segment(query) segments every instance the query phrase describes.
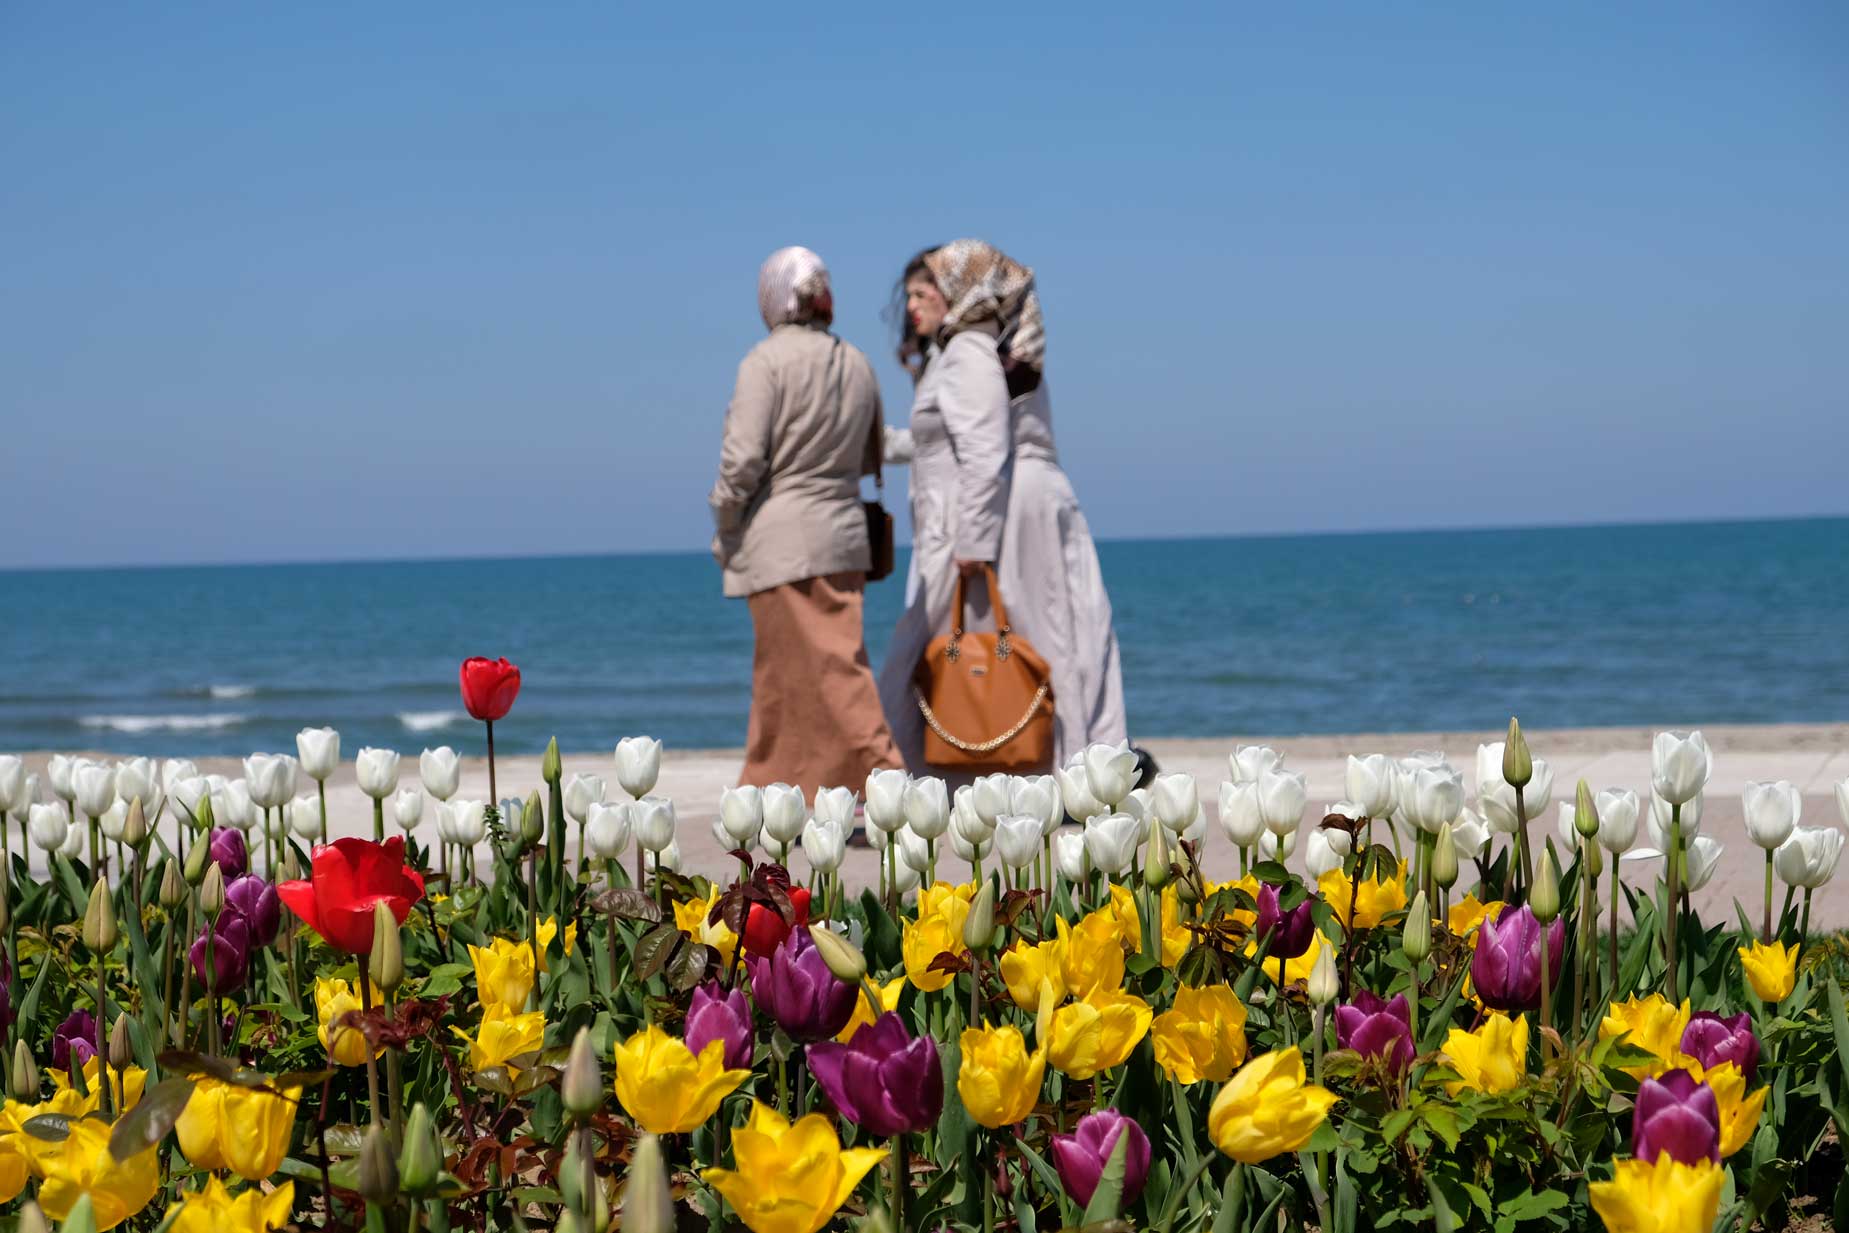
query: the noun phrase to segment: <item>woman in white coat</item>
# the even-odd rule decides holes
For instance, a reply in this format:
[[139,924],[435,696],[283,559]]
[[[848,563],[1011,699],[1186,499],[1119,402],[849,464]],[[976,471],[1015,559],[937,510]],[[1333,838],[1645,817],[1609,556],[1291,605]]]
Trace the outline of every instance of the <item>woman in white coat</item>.
[[[1050,663],[1055,706],[1055,759],[1062,763],[1090,743],[1118,743],[1127,739],[1120,659],[1095,544],[1054,445],[1050,406],[1042,376],[1044,333],[1032,272],[980,240],[961,240],[922,253],[907,266],[901,281],[905,316],[899,355],[917,379],[909,430],[888,430],[887,460],[911,465],[913,547],[905,612],[900,619],[880,676],[880,696],[899,749],[911,769],[921,772],[924,724],[911,689],[912,674],[931,639],[948,631],[956,577],[995,565],[1012,627]],[[983,629],[988,605],[980,587],[971,587],[972,628]]]

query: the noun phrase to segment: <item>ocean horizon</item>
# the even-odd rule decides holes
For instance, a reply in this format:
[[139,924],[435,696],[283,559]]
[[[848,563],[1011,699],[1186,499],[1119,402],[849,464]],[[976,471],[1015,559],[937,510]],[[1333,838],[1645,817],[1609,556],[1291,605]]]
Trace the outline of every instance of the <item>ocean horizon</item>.
[[[1130,725],[1137,738],[1494,728],[1516,713],[1532,728],[1668,723],[1834,722],[1849,719],[1848,517],[1742,521],[1321,533],[1104,541],[1099,546],[1122,647]],[[498,748],[533,753],[555,735],[567,750],[592,750],[644,731],[682,749],[741,746],[750,699],[751,629],[745,604],[721,598],[717,567],[700,551],[621,554],[0,570],[13,656],[0,690],[0,750],[97,748],[126,753],[208,755],[291,748],[297,728],[326,722],[342,730],[345,749],[480,743],[456,693],[456,663],[467,654],[506,655],[524,669],[522,698],[496,732]],[[877,668],[904,596],[902,576],[867,589],[868,649]]]

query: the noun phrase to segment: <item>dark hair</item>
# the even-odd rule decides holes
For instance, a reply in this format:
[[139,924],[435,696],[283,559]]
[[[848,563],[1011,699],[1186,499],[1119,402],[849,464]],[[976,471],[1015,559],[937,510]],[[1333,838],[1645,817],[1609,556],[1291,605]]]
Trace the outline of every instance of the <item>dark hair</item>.
[[898,336],[896,350],[899,361],[912,375],[915,381],[921,376],[924,365],[924,354],[929,341],[915,331],[906,308],[906,284],[915,276],[921,275],[935,285],[935,280],[926,262],[926,258],[942,246],[931,246],[921,250],[907,263],[895,285],[890,304],[884,314],[889,324],[893,326]]

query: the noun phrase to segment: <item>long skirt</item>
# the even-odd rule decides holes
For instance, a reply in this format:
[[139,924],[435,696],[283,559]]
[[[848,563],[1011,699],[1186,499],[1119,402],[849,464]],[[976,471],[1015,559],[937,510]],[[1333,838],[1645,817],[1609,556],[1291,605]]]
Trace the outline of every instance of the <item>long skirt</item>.
[[870,771],[904,766],[883,713],[864,641],[862,572],[844,572],[790,583],[751,595],[748,602],[755,630],[753,693],[741,784],[763,786],[780,782],[800,787],[809,801],[820,788],[846,786],[860,793]]

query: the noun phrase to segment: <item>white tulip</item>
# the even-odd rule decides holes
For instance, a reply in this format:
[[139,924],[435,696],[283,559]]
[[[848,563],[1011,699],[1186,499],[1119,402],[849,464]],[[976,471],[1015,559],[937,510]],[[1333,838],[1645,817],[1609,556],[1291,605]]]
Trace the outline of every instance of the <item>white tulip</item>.
[[1768,850],[1776,849],[1792,832],[1801,816],[1802,803],[1798,789],[1787,781],[1751,782],[1744,785],[1742,796],[1744,822],[1749,838],[1755,845]]
[[68,859],[74,860],[81,857],[84,850],[86,835],[86,827],[79,825],[73,825],[68,828],[63,842],[58,849],[59,853]]
[[1258,844],[1258,856],[1261,861],[1286,861],[1294,851],[1300,831],[1291,831],[1281,837],[1266,829],[1260,836]]
[[928,869],[930,864],[930,849],[926,839],[914,831],[908,824],[894,833],[893,837],[900,862],[922,873]]
[[60,754],[55,754],[49,760],[47,766],[47,780],[53,793],[60,799],[67,803],[74,802],[75,796],[72,780],[76,764],[83,760]]
[[1178,838],[1189,843],[1199,844],[1203,842],[1207,833],[1207,823],[1204,811],[1198,808],[1193,820],[1178,834]]
[[1685,735],[1673,732],[1660,732],[1655,735],[1652,750],[1652,768],[1653,792],[1672,804],[1684,803],[1701,794],[1711,774],[1711,759],[1708,745],[1699,730]]
[[[1651,845],[1660,851],[1669,848],[1669,838],[1673,819],[1671,803],[1652,792],[1650,812],[1645,822],[1646,833]],[[1700,833],[1705,798],[1698,795],[1682,804],[1680,812],[1681,829],[1685,841]]]
[[1179,773],[1157,775],[1150,791],[1153,807],[1158,821],[1177,835],[1191,825],[1200,810],[1198,786],[1193,776]]
[[621,739],[614,750],[618,784],[631,796],[638,799],[651,793],[657,784],[662,756],[662,742],[649,737],[639,736]]
[[726,829],[722,817],[715,815],[711,821],[709,830],[717,847],[723,852],[729,853],[734,850],[743,850],[749,852],[755,847],[755,838],[744,842],[733,839]]
[[593,855],[599,859],[614,860],[622,856],[628,845],[630,834],[630,806],[628,802],[617,803],[595,802],[590,807],[586,824],[585,839]]
[[1278,769],[1282,764],[1282,757],[1277,750],[1267,746],[1239,746],[1229,758],[1229,774],[1234,783],[1255,783],[1265,771]]
[[57,851],[64,843],[67,833],[71,829],[69,816],[63,803],[34,803],[29,804],[28,815],[28,830],[33,843],[47,852]]
[[1230,842],[1240,849],[1246,849],[1257,843],[1259,834],[1265,829],[1257,781],[1230,781],[1221,783],[1219,795],[1219,823]]
[[974,801],[976,790],[971,784],[958,787],[953,797],[950,825],[950,833],[953,839],[962,839],[964,847],[979,847],[987,843],[993,832],[993,824],[984,820],[977,810]]
[[[1493,784],[1479,793],[1478,806],[1492,830],[1512,834],[1521,829],[1521,821],[1516,817],[1516,790],[1505,782]],[[1533,777],[1522,793],[1522,811],[1527,822],[1543,816],[1550,800],[1553,775],[1552,768],[1544,758],[1532,758]]]
[[998,817],[993,837],[996,852],[1002,864],[1011,869],[1020,869],[1029,865],[1041,849],[1042,833],[1042,820],[1031,815],[1008,815]]
[[1272,769],[1261,774],[1257,780],[1260,812],[1266,826],[1273,834],[1280,836],[1295,830],[1301,822],[1303,811],[1307,802],[1307,789],[1304,776],[1300,773]]
[[818,790],[814,800],[812,813],[815,820],[832,822],[840,827],[844,836],[853,831],[857,799],[852,789],[845,787],[832,787]]
[[[676,817],[672,801],[663,797],[646,796],[634,802],[631,808],[631,832],[641,846],[651,852],[661,853],[674,843]],[[678,864],[668,866],[678,871]],[[675,856],[678,862],[678,848]]]
[[71,785],[77,810],[86,817],[100,817],[116,799],[115,767],[105,764],[80,760],[72,766]]
[[[158,773],[152,759],[144,757],[125,759],[116,765],[116,788],[118,796],[125,801],[141,800],[143,804],[145,813],[156,798]],[[4,789],[0,787],[0,797],[4,797]],[[0,779],[4,771],[0,770]]]
[[204,776],[195,775],[174,780],[168,789],[168,796],[174,800],[181,811],[181,815],[189,824],[196,825],[200,802],[210,795],[210,781]]
[[1054,775],[1059,788],[1063,813],[1081,822],[1109,812],[1108,808],[1092,793],[1088,774],[1084,767],[1081,754],[1065,767],[1055,768]]
[[291,801],[286,810],[289,829],[299,838],[312,843],[323,838],[324,833],[318,797],[305,795]]
[[446,844],[457,844],[453,811],[447,802],[439,799],[436,803],[434,814],[435,828],[439,842]]
[[484,801],[462,798],[454,798],[446,803],[450,817],[453,841],[461,846],[472,849],[487,837],[486,809],[488,804]]
[[129,805],[128,801],[118,798],[98,818],[99,829],[104,837],[113,842],[119,842],[123,837]]
[[1126,814],[1114,814],[1089,820],[1084,826],[1084,839],[1085,849],[1093,867],[1109,876],[1118,875],[1128,869],[1137,850],[1139,825],[1136,819]]
[[296,735],[297,753],[301,772],[317,782],[325,782],[337,769],[340,758],[340,734],[331,727],[303,728]]
[[846,847],[846,831],[840,823],[818,815],[804,826],[801,835],[801,847],[813,870],[818,873],[828,874],[837,871],[844,860]]
[[719,816],[725,831],[735,846],[749,848],[757,842],[763,819],[763,795],[761,789],[751,784],[722,790],[719,809]]
[[603,777],[591,774],[574,773],[564,780],[562,796],[565,813],[571,820],[582,824],[587,821],[591,804],[603,802],[606,798],[606,786]]
[[919,886],[922,879],[922,873],[901,859],[896,862],[895,876],[891,882],[895,894],[902,896]]
[[1844,843],[1844,832],[1832,827],[1807,828],[1798,826],[1774,853],[1775,869],[1780,879],[1789,885],[1808,890],[1815,890],[1832,880]]
[[783,850],[799,842],[807,818],[807,806],[801,788],[782,783],[775,783],[765,787],[761,795],[762,827],[770,842],[774,842]]
[[1395,805],[1399,768],[1395,760],[1385,754],[1371,754],[1363,757],[1348,756],[1345,769],[1345,784],[1346,798],[1362,811],[1362,816],[1385,819],[1391,816]]
[[876,827],[864,826],[862,831],[871,849],[877,853],[884,854],[889,842],[890,833]]
[[1305,868],[1312,879],[1320,878],[1323,874],[1341,868],[1346,857],[1352,848],[1352,837],[1348,832],[1337,829],[1317,827],[1308,830],[1306,839]]
[[1053,835],[1053,849],[1058,873],[1070,883],[1083,883],[1087,876],[1087,853],[1084,832],[1078,828],[1062,827]]
[[921,840],[934,840],[943,835],[949,825],[950,803],[947,787],[944,780],[934,777],[923,777],[910,781],[902,797],[907,826]]
[[261,809],[272,809],[284,805],[294,796],[297,774],[297,765],[294,759],[282,754],[254,753],[243,760],[244,778],[250,792],[253,804]]
[[1636,793],[1627,789],[1607,789],[1599,792],[1594,799],[1600,822],[1598,841],[1608,852],[1621,853],[1627,850],[1635,840],[1639,821],[1640,803]]
[[972,865],[986,858],[992,843],[988,837],[973,843],[958,829],[953,820],[949,835],[952,850],[959,858]]
[[18,755],[0,755],[0,822],[4,821],[4,816],[27,804],[26,791],[26,773],[23,760]]
[[1460,859],[1476,860],[1485,855],[1491,840],[1491,831],[1480,815],[1466,806],[1460,812],[1458,817],[1452,824],[1453,841]]
[[867,778],[865,792],[865,815],[869,826],[890,833],[905,824],[904,796],[910,778],[903,770],[875,770]]
[[418,825],[422,816],[424,795],[417,787],[406,787],[399,790],[391,799],[391,813],[397,825],[406,832],[410,832]]
[[1006,813],[1019,811],[1013,809],[1012,802],[1015,780],[1011,775],[996,773],[977,778],[971,786],[972,794],[972,806],[987,828],[992,831],[997,818]]
[[437,801],[446,801],[453,797],[458,790],[461,770],[460,758],[456,750],[446,745],[421,751],[419,762],[420,778],[426,792]]
[[225,780],[220,777],[208,777],[208,782],[213,782],[212,803],[215,825],[228,826],[247,832],[254,828],[258,820],[245,779]]
[[1139,847],[1148,841],[1151,827],[1155,825],[1153,803],[1149,789],[1138,788],[1132,791],[1118,806],[1117,812],[1130,816],[1137,822],[1137,843]]
[[1117,807],[1137,785],[1138,773],[1138,757],[1125,742],[1119,745],[1093,744],[1086,749],[1083,755],[1088,785],[1091,795],[1104,805],[1111,808]]
[[358,751],[355,761],[356,776],[361,790],[371,798],[382,801],[397,789],[400,757],[397,752],[385,749],[366,747]]
[[1040,819],[1043,837],[1051,834],[1064,821],[1067,812],[1062,800],[1062,792],[1059,780],[1054,775],[1021,776],[1011,781],[1009,807],[1001,812],[1036,816]]
[[1708,836],[1698,836],[1688,844],[1686,853],[1687,873],[1687,890],[1693,892],[1701,890],[1711,879],[1717,867],[1724,846],[1720,841]]
[[1580,839],[1576,826],[1577,812],[1576,802],[1558,801],[1556,826],[1566,852],[1570,853],[1578,851]]
[[1400,788],[1406,795],[1399,803],[1411,822],[1424,832],[1434,835],[1446,824],[1455,822],[1463,808],[1464,790],[1461,775],[1450,766],[1419,766],[1400,780]]
[[645,851],[645,864],[648,869],[658,871],[663,869],[680,874],[682,867],[682,857],[677,842],[670,841],[664,848],[657,850],[650,849]]
[[1849,777],[1834,785],[1834,796],[1844,826],[1849,828]]
[[1411,819],[1412,778],[1419,769],[1446,767],[1450,765],[1442,751],[1429,751],[1415,751],[1397,760],[1396,765],[1393,812],[1392,816],[1399,825],[1401,832],[1410,836],[1418,829]]
[[161,765],[160,777],[164,794],[170,798],[175,797],[175,785],[182,780],[200,777],[197,766],[191,759],[165,759]]
[[1478,745],[1475,764],[1475,795],[1480,798],[1506,786],[1502,771],[1506,741],[1495,741]]

